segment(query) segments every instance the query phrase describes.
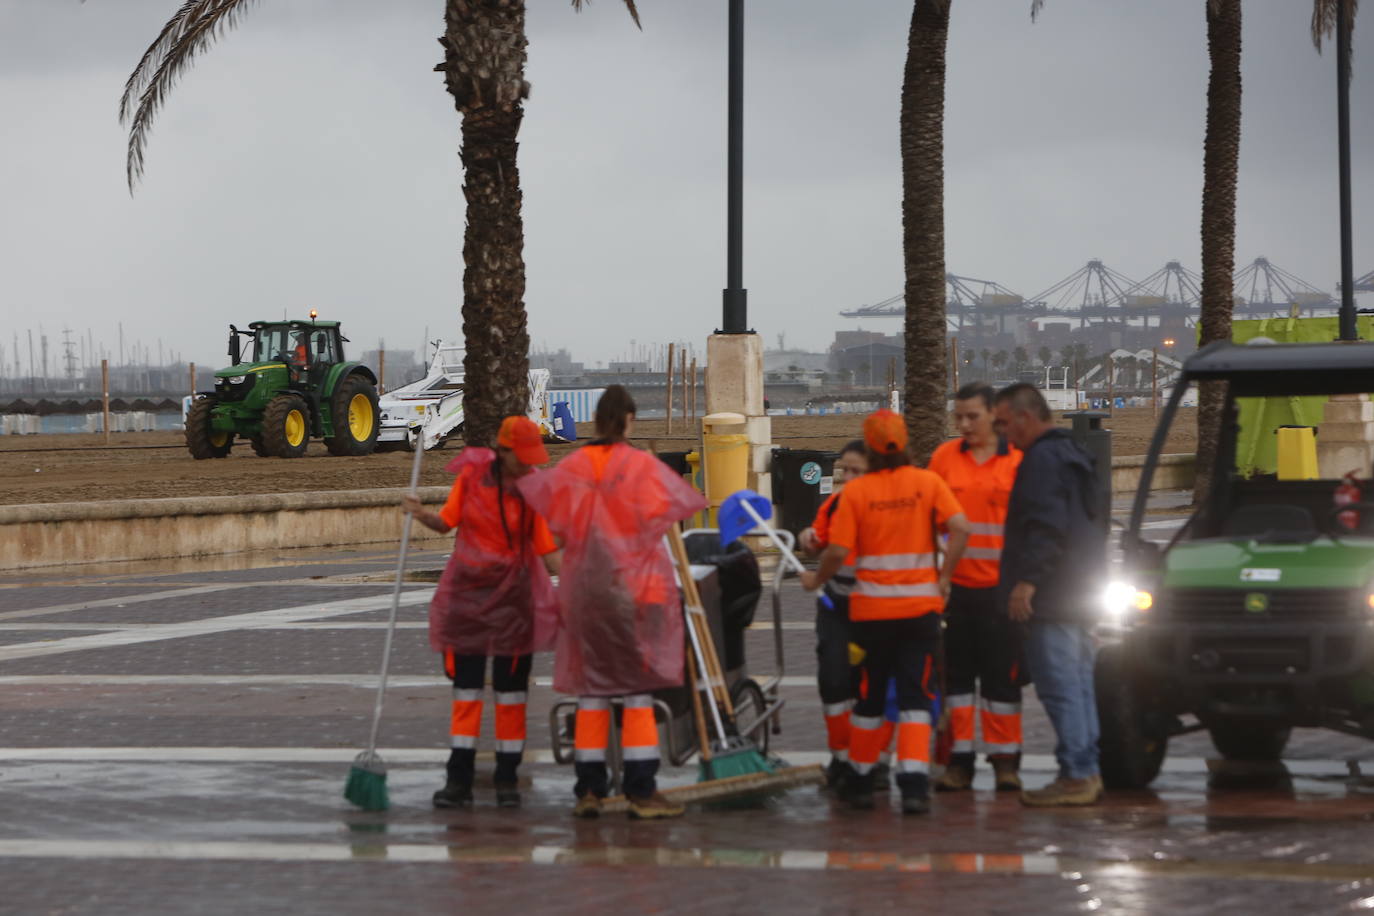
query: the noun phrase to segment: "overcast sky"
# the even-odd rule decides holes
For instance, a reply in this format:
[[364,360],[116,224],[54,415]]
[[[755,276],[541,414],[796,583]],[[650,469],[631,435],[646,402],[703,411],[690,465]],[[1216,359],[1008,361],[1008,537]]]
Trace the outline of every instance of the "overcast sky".
[[[458,336],[463,216],[458,117],[437,73],[443,0],[263,0],[174,90],[149,143],[146,180],[131,198],[124,183],[125,134],[116,121],[117,100],[127,74],[179,0],[0,0],[0,105],[7,131],[0,149],[0,345],[12,365],[14,332],[41,325],[55,347],[64,326],[117,347],[117,331],[204,364],[222,365],[226,324],[308,311],[342,320],[356,348],[415,349],[423,337]],[[1027,0],[954,0],[949,40],[945,137],[947,268],[1033,295],[1094,258],[1139,279],[1175,258],[1196,271],[1207,65],[1203,0],[1050,0],[1033,26]],[[636,31],[618,0],[599,0],[577,15],[564,0],[528,0],[530,98],[520,139],[531,338],[593,363],[626,355],[630,342],[703,341],[719,321],[724,272],[725,0],[639,0],[643,31]],[[911,0],[747,0],[745,269],[751,324],[775,344],[824,349],[837,329],[858,327],[837,311],[891,296],[902,288],[898,111]],[[1309,41],[1309,0],[1246,0],[1237,266],[1259,255],[1332,292],[1339,274],[1333,46],[1319,57]],[[1355,35],[1353,122],[1356,275],[1374,269],[1374,118],[1374,25],[1362,22]]]

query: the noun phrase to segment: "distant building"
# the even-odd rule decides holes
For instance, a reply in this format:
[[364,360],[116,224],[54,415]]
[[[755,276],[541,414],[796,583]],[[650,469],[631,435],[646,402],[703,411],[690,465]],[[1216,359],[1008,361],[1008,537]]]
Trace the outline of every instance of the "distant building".
[[549,370],[553,375],[562,376],[579,375],[586,371],[584,363],[575,362],[567,349],[560,349],[556,351],[535,351],[530,354],[530,368],[535,369],[543,368]]

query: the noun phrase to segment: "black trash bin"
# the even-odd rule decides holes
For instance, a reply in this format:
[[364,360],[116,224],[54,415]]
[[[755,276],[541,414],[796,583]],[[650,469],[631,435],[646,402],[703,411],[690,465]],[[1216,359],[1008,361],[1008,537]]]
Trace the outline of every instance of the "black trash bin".
[[772,469],[773,501],[775,505],[775,527],[798,534],[812,523],[822,503],[831,491],[833,467],[838,457],[837,453],[816,450],[781,448],[774,450]]
[[1064,417],[1072,421],[1072,438],[1092,455],[1096,469],[1097,511],[1097,520],[1106,530],[1110,530],[1110,519],[1112,504],[1112,457],[1111,430],[1102,428],[1102,420],[1110,417],[1108,413],[1088,410],[1065,412]]
[[656,453],[658,458],[680,475],[687,475],[691,469],[686,457],[689,453],[685,451],[674,451],[670,452],[662,452]]
[[746,662],[744,643],[744,633],[752,623],[763,588],[759,564],[753,552],[742,542],[736,541],[722,549],[717,535],[701,533],[689,536],[685,543],[690,563],[715,566],[720,594],[722,661],[726,673],[742,669]]

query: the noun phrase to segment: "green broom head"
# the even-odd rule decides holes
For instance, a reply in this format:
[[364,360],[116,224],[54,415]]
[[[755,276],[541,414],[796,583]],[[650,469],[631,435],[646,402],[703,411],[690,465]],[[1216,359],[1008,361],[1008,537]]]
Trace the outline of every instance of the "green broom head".
[[[711,760],[702,762],[699,768],[698,783],[754,774],[771,774],[777,771],[777,765],[758,750],[752,742],[738,737],[731,737],[727,745],[713,748]],[[782,794],[786,789],[764,785],[754,792],[709,803],[709,807],[722,808],[742,808],[757,807],[769,797]]]
[[380,756],[374,752],[365,752],[355,758],[348,775],[343,795],[349,802],[366,811],[382,811],[390,807],[386,782],[386,767]]

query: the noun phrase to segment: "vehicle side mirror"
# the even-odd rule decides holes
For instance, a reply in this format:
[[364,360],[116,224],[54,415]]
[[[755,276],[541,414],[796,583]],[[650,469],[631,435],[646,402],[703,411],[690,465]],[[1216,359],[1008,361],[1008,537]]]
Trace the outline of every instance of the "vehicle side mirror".
[[238,365],[241,360],[241,353],[239,335],[238,329],[231,324],[230,331],[228,353],[230,360],[230,365]]

